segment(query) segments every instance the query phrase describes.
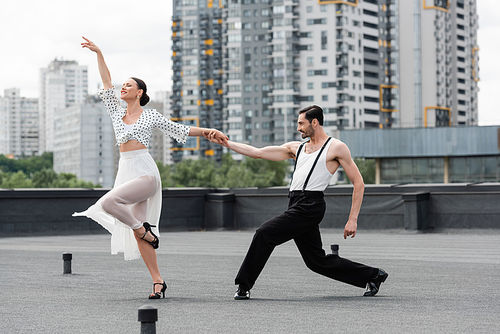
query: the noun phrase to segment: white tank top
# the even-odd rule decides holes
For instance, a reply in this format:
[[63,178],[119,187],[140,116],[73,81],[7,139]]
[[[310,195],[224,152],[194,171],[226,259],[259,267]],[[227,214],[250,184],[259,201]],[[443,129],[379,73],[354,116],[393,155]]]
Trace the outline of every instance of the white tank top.
[[[122,121],[124,125],[124,128],[125,132],[126,132],[133,129],[133,128],[135,124],[136,123],[132,124],[127,124],[123,122],[123,119]],[[136,138],[132,137],[130,137],[129,140],[136,140]]]
[[[322,153],[307,184],[306,191],[324,191],[328,185],[333,174],[329,172],[326,166],[326,159],[328,150],[333,141],[333,137],[328,143]],[[305,181],[317,156],[321,150],[321,148],[310,154],[305,153],[305,144],[304,144],[297,161],[296,167],[290,187],[290,191],[302,190]]]

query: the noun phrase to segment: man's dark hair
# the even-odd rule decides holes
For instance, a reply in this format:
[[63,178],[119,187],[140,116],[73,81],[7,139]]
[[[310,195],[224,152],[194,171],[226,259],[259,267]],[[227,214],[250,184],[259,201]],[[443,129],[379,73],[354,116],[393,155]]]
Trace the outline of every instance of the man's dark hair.
[[299,114],[305,113],[305,118],[311,123],[313,119],[317,119],[319,123],[319,125],[323,126],[323,110],[320,106],[314,105],[307,107],[299,111]]

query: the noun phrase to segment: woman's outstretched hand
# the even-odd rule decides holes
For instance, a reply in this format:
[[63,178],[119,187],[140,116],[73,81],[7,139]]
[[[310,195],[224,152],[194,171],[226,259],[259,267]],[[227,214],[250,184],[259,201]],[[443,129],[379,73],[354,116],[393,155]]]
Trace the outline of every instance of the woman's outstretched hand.
[[111,76],[108,68],[106,64],[102,53],[99,47],[93,42],[83,36],[81,37],[86,41],[81,43],[81,48],[86,48],[96,53],[99,71],[103,84],[103,88],[106,89],[113,87],[111,80]]
[[99,52],[100,50],[98,46],[93,42],[86,38],[82,36],[82,38],[87,42],[82,42],[81,44],[82,48],[87,48],[92,51],[95,52]]
[[228,147],[228,137],[220,131],[213,129],[209,132],[205,132],[205,130],[202,134],[205,138],[213,143],[219,144],[223,146]]

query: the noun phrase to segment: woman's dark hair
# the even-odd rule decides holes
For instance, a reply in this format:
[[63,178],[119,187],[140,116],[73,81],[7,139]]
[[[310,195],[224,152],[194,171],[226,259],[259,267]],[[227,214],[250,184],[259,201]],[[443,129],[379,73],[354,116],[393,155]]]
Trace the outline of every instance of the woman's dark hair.
[[145,106],[149,101],[150,99],[148,95],[146,94],[147,90],[147,87],[144,81],[140,79],[134,77],[130,77],[137,83],[139,89],[143,90],[143,93],[140,99],[140,104],[141,106]]
[[319,125],[323,126],[323,110],[320,106],[314,105],[307,107],[299,111],[299,114],[305,113],[305,118],[311,123],[313,119],[317,119],[319,123]]

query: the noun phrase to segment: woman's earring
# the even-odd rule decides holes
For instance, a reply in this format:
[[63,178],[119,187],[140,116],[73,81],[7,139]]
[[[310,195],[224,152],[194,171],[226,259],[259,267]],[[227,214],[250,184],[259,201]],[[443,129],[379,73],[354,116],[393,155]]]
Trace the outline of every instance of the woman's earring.
[[140,98],[140,96],[137,96],[137,98]]

